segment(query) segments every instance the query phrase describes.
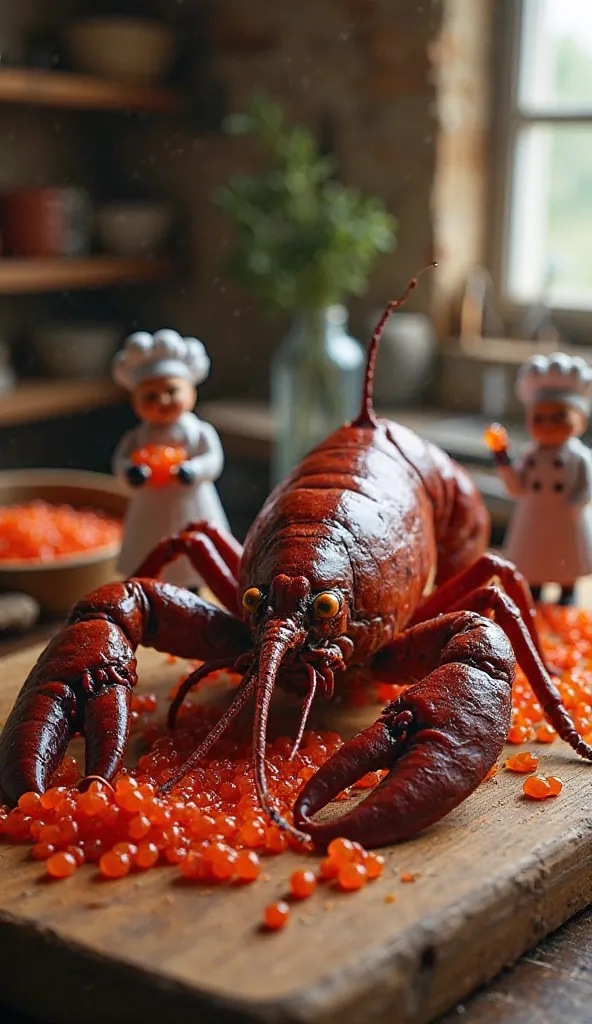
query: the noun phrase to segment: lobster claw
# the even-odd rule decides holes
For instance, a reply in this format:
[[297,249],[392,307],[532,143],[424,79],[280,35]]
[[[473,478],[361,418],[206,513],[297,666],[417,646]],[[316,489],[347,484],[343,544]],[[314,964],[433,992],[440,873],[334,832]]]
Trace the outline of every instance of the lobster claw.
[[30,674],[6,723],[0,739],[0,764],[2,768],[2,795],[13,806],[23,793],[30,791],[42,793],[46,790],[65,753],[70,739],[78,733],[83,733],[86,741],[86,774],[111,779],[122,766],[129,732],[132,688],[135,681],[135,660],[128,661],[125,668],[119,670],[105,657],[88,658],[93,668],[82,673],[74,671],[82,650],[91,653],[93,640],[108,655],[114,651],[115,627],[108,622],[74,623],[49,645]]
[[[380,846],[404,840],[437,821],[459,804],[479,785],[495,762],[504,744],[510,722],[511,690],[507,677],[487,674],[471,666],[449,664],[411,687],[385,708],[380,719],[341,747],[307,783],[298,796],[294,811],[295,826],[309,835],[315,845],[324,848],[332,839],[343,836],[369,846]],[[315,821],[311,816],[324,807],[344,789],[360,779],[368,772],[388,768],[388,774],[369,795],[350,811],[335,817]]]

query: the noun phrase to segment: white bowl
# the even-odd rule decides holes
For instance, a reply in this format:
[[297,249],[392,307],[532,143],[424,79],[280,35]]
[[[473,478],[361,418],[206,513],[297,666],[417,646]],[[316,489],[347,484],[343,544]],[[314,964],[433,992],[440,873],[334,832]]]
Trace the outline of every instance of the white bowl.
[[54,322],[36,328],[32,334],[28,346],[35,359],[39,371],[53,377],[74,378],[88,378],[105,377],[109,375],[111,360],[120,343],[124,331],[116,324],[84,322]]
[[105,204],[99,207],[96,213],[96,227],[99,240],[107,252],[124,256],[140,256],[147,257],[155,255],[162,249],[166,241],[172,225],[172,211],[165,203],[139,202],[114,202]]
[[89,17],[74,21],[65,29],[65,40],[73,65],[79,70],[130,84],[149,85],[161,81],[170,69],[174,56],[175,36],[167,27],[149,19],[130,17]]

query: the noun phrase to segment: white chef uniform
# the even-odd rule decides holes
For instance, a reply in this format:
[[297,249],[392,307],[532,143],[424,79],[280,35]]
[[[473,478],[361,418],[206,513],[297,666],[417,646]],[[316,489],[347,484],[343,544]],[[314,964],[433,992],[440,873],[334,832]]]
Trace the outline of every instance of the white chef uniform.
[[[184,529],[189,522],[204,519],[228,531],[229,525],[213,482],[221,475],[224,462],[223,450],[217,433],[211,425],[202,421],[193,412],[186,412],[172,425],[160,426],[142,422],[123,436],[113,456],[113,471],[128,487],[130,495],[118,568],[123,575],[130,576],[143,560],[162,539]],[[142,331],[132,335],[114,359],[113,376],[117,382],[132,391],[141,381],[166,376],[184,377],[196,385],[206,379],[210,365],[204,346],[198,339],[183,338],[174,331],[164,329],[152,335]],[[128,485],[126,475],[132,452],[151,444],[184,447],[187,452],[187,463],[195,474],[195,480],[188,485],[174,478],[165,486],[151,487],[149,482],[135,489]],[[162,578],[179,586],[200,587],[203,582],[186,557],[181,557],[164,570]]]
[[[505,553],[532,584],[556,583],[569,586],[579,578],[592,572],[592,510],[589,504],[592,497],[592,451],[578,439],[573,437],[560,447],[545,447],[533,442],[513,464],[497,467],[510,495],[518,499],[506,540]],[[592,372],[583,360],[558,353],[548,357],[536,356],[522,367],[517,382],[517,395],[526,404],[545,401],[557,401],[572,405],[589,416],[592,390]]]

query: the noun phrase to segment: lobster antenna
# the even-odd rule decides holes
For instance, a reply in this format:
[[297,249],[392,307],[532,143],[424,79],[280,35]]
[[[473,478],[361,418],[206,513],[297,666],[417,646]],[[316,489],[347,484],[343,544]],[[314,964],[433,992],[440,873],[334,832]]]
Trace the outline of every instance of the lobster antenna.
[[302,709],[300,722],[297,734],[288,759],[290,762],[294,759],[299,749],[303,736],[316,692],[317,682],[317,673],[312,665],[307,665],[310,683],[309,690],[304,702]]
[[201,680],[205,678],[213,672],[220,669],[232,669],[235,659],[223,658],[209,661],[205,663],[189,675],[179,687],[177,692],[169,708],[168,715],[168,727],[171,731],[175,728],[178,713],[180,708],[183,703],[188,692],[196,686]]
[[373,405],[373,387],[376,362],[381,338],[385,327],[392,313],[406,302],[409,296],[418,284],[419,277],[427,270],[437,266],[437,262],[432,262],[416,275],[410,279],[401,297],[388,303],[387,307],[373,333],[369,349],[362,396],[361,408],[357,418],[352,422],[352,426],[361,427],[376,427],[378,423]]
[[267,784],[266,763],[265,757],[269,708],[279,665],[287,648],[275,650],[266,663],[262,681],[260,673],[257,685],[253,739],[254,768],[255,782],[257,793],[261,807],[272,821],[281,829],[291,834],[301,842],[309,841],[309,836],[297,829],[284,818],[277,810],[272,803]]
[[256,676],[253,669],[249,668],[242,680],[230,705],[202,742],[184,763],[180,767],[160,788],[160,792],[167,793],[184,778],[205,756],[231,724],[247,702],[254,689]]

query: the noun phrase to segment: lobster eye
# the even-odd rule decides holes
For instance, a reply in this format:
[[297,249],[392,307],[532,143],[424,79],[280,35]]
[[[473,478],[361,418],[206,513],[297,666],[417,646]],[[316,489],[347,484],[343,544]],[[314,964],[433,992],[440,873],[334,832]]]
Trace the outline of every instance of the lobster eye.
[[244,593],[242,599],[242,605],[246,612],[251,614],[256,611],[263,597],[262,591],[255,587],[249,587]]
[[316,616],[321,619],[329,619],[334,617],[338,612],[340,608],[340,600],[333,592],[326,592],[317,596],[313,603],[313,610]]

